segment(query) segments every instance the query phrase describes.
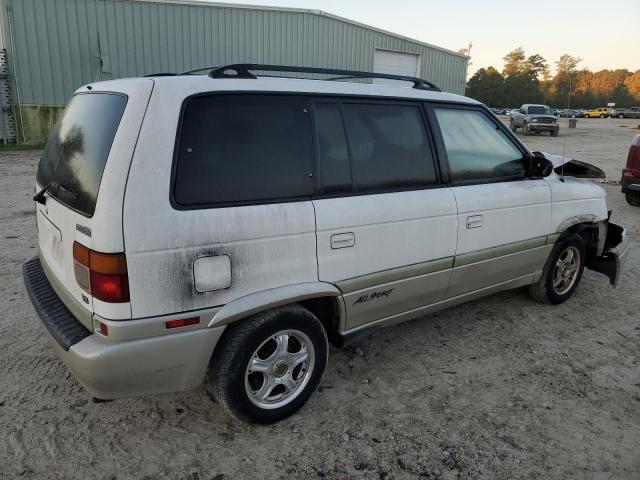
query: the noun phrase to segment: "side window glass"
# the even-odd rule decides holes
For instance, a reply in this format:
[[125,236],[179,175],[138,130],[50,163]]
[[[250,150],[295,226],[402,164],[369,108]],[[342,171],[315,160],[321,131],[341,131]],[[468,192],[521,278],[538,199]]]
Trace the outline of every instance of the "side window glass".
[[319,193],[334,193],[351,191],[351,175],[347,145],[339,103],[318,102],[314,104],[319,169],[319,177],[318,181]]
[[524,178],[524,165],[522,159],[523,155],[506,135],[481,111],[447,108],[435,108],[435,113],[443,137],[453,181],[458,182],[478,180],[494,180]]
[[293,199],[313,195],[312,162],[312,133],[310,117],[306,109],[306,100],[299,97],[231,94],[194,97],[185,106],[180,136],[174,187],[175,200],[182,205],[256,203],[277,200]]
[[354,191],[384,190],[398,188],[418,188],[436,183],[436,177],[434,163],[419,108],[420,107],[408,105],[360,104],[352,103],[343,105],[344,118],[350,154]]

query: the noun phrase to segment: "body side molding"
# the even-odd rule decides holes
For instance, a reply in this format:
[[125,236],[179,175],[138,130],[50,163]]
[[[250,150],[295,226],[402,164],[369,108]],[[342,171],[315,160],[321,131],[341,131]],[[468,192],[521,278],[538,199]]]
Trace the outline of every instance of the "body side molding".
[[341,296],[341,292],[332,284],[324,282],[304,282],[304,283],[281,286],[249,294],[231,301],[222,307],[213,317],[207,326],[210,328],[228,324],[232,322],[256,313],[285,304],[320,297],[337,297]]

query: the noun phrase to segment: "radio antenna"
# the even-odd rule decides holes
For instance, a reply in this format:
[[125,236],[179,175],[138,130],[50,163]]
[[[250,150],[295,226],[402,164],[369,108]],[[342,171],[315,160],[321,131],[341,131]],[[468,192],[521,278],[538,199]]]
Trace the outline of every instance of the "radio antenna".
[[564,138],[563,141],[563,153],[562,157],[563,161],[561,168],[561,181],[565,182],[564,181],[564,165],[566,162],[565,163],[566,144],[566,138]]

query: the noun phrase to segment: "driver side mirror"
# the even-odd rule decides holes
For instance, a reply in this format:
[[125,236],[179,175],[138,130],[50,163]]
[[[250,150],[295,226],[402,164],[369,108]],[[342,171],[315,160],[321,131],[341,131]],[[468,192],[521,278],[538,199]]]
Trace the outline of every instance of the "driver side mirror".
[[535,151],[533,155],[528,158],[529,162],[529,167],[527,172],[527,176],[533,178],[541,178],[549,176],[553,170],[553,163],[549,160],[541,152]]

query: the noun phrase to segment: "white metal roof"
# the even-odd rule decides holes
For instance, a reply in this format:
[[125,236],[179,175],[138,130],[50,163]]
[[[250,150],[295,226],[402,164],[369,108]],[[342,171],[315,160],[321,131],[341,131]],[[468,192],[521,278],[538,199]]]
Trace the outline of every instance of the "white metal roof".
[[[213,79],[206,75],[186,75],[182,76],[170,76],[122,79],[91,83],[92,90],[99,91],[119,91],[123,84],[127,82],[143,82],[154,81],[156,85],[154,89],[170,89],[178,96],[183,98],[193,94],[218,91],[299,93],[389,97],[426,100],[435,100],[479,104],[480,102],[470,98],[450,93],[416,89],[411,87],[409,83],[398,82],[398,86],[393,85],[344,81],[335,81],[287,78],[261,77],[254,79]],[[87,86],[82,86],[77,92],[87,92]]]
[[461,53],[431,44],[408,37],[376,27],[371,26],[366,24],[320,10],[285,7],[224,3],[205,0],[132,0],[130,1],[145,3],[160,3],[182,5],[187,5],[208,7],[231,8],[272,11],[277,11],[301,13],[307,13],[322,16],[368,29],[392,36],[404,40],[464,58],[468,60],[470,57]]

